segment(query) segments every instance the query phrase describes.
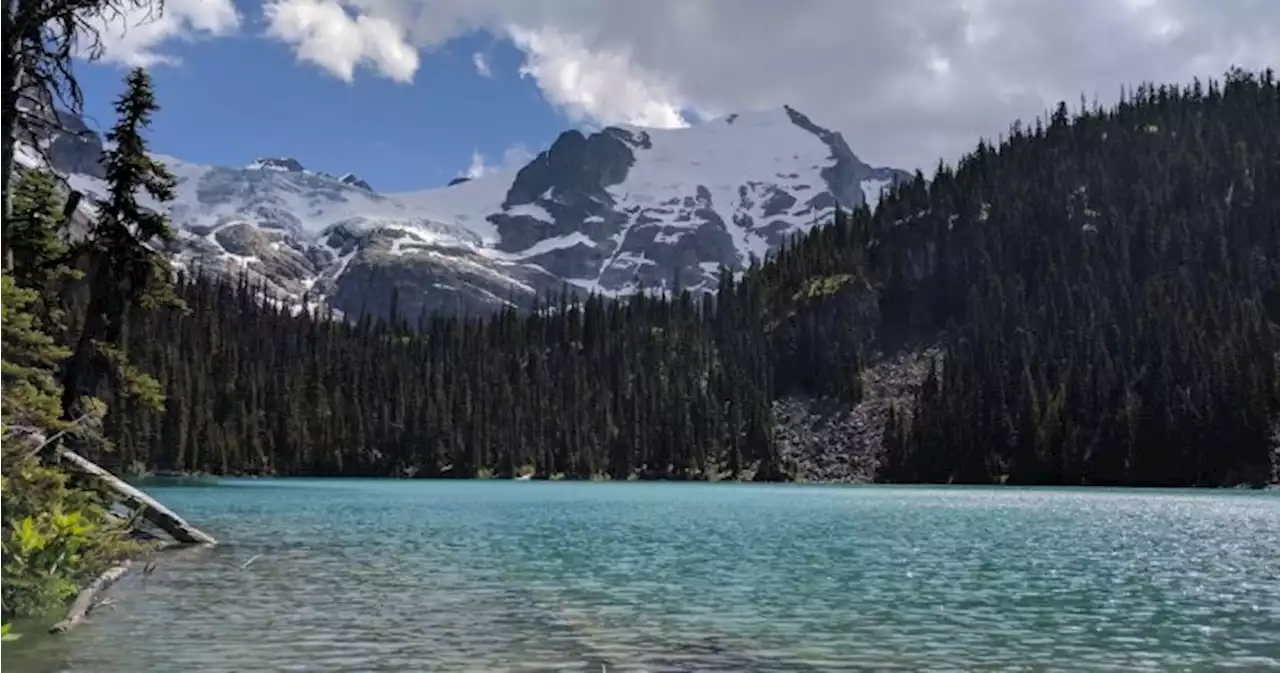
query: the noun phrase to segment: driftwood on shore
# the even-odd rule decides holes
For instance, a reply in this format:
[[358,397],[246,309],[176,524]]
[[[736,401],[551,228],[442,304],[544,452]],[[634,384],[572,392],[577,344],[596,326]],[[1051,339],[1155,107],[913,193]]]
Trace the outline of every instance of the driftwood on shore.
[[80,471],[99,478],[109,487],[133,505],[142,509],[142,516],[148,521],[154,524],[179,543],[208,545],[217,544],[216,539],[190,524],[158,501],[113,475],[105,469],[65,447],[58,447],[58,456]]
[[93,608],[97,605],[96,600],[98,595],[117,581],[128,572],[131,562],[124,561],[101,574],[80,592],[71,605],[65,618],[49,628],[51,633],[64,633],[82,622]]

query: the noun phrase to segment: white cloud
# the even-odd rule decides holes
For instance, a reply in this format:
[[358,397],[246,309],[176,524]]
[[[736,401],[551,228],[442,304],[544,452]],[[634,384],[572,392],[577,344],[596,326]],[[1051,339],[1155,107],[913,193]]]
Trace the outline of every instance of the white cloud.
[[317,65],[345,81],[352,82],[356,65],[368,66],[378,74],[399,82],[411,83],[420,63],[418,50],[406,42],[404,30],[391,20],[364,14],[349,15],[344,7],[334,0],[277,0],[263,6],[268,25],[267,35],[293,44],[299,60]]
[[478,74],[483,77],[487,78],[491,78],[493,74],[485,56],[482,52],[475,52],[472,56],[473,63]]
[[659,77],[635,67],[626,49],[591,50],[580,38],[551,27],[531,30],[512,25],[506,28],[515,45],[524,51],[527,58],[521,69],[522,76],[530,76],[535,80],[549,101],[563,108],[571,119],[601,120],[662,128],[684,127],[688,125],[681,115],[677,96]]
[[[697,116],[792,104],[820,124],[843,131],[856,152],[871,162],[929,169],[939,157],[956,158],[980,137],[1000,133],[1015,119],[1035,117],[1060,99],[1075,101],[1082,94],[1109,102],[1124,84],[1218,76],[1231,64],[1255,68],[1280,63],[1280,3],[1273,0],[905,0],[889,3],[834,0],[484,0],[349,0],[350,15],[332,0],[276,0],[274,7],[331,5],[344,27],[382,19],[393,27],[397,52],[433,51],[451,39],[480,29],[510,40],[526,54],[522,72],[537,83],[548,100],[587,123],[635,122],[659,126],[682,125],[682,110],[697,110]],[[348,79],[356,66],[385,46],[374,40],[353,41],[350,49],[336,48],[324,37],[327,67]],[[303,53],[313,47],[307,32],[273,33]],[[395,73],[408,78],[418,65],[406,59]]]
[[522,143],[516,143],[507,148],[504,152],[502,159],[502,165],[503,169],[519,168],[522,167],[535,157],[535,153],[531,151]]
[[100,34],[104,61],[132,67],[149,67],[157,65],[176,65],[180,59],[160,51],[163,44],[175,40],[189,40],[225,36],[239,30],[240,18],[232,0],[167,0],[161,13],[146,7],[131,9],[100,23]]
[[506,149],[503,153],[500,165],[491,165],[487,163],[487,159],[484,154],[477,150],[473,151],[469,167],[459,175],[473,179],[501,171],[519,169],[529,162],[536,155],[521,143],[516,143]]
[[495,170],[487,166],[485,156],[477,150],[472,152],[471,164],[462,175],[468,178],[475,179]]

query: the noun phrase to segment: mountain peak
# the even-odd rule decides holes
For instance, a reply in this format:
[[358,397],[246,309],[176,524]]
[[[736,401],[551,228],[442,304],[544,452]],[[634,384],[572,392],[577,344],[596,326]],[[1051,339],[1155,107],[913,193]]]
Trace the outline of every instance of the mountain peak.
[[[489,311],[502,306],[531,304],[532,298],[565,288],[620,297],[648,287],[713,291],[721,268],[737,270],[829,217],[837,206],[873,205],[885,187],[907,177],[900,171],[870,166],[858,158],[837,131],[823,128],[789,106],[740,112],[677,130],[618,125],[592,131],[568,130],[518,170],[498,172],[420,192],[379,194],[354,173],[334,174],[305,168],[296,158],[263,156],[242,168],[197,165],[167,157],[170,169],[184,185],[170,214],[182,240],[174,244],[174,264],[254,274],[283,302],[322,302],[341,312],[384,311],[392,288],[401,289],[401,310]],[[85,165],[100,155],[100,147],[84,151]],[[76,172],[101,183],[82,166]]]
[[251,170],[274,170],[290,172],[302,172],[305,170],[302,164],[295,159],[286,157],[262,157],[250,163],[247,168]]
[[338,181],[344,184],[370,191],[374,191],[370,184],[366,181],[352,173],[347,173],[338,178]]

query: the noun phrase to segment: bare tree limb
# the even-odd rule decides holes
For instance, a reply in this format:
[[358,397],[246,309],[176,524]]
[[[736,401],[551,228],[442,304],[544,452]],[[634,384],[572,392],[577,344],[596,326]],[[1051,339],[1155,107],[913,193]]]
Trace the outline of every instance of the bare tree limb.
[[101,574],[79,593],[71,605],[66,616],[50,628],[50,633],[64,633],[82,622],[96,605],[95,600],[100,593],[104,591],[126,574],[132,565],[131,561],[124,561]]
[[24,435],[38,442],[38,444],[27,452],[28,457],[37,455],[46,447],[63,436],[73,431],[82,423],[90,418],[90,414],[84,414],[76,419],[67,427],[49,437],[45,438],[41,432],[33,428],[21,427],[9,428],[5,434],[11,437],[17,435]]

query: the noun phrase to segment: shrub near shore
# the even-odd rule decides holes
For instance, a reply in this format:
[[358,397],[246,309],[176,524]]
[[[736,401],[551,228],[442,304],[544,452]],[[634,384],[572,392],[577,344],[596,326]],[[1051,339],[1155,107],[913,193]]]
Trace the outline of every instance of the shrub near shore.
[[0,530],[0,624],[18,617],[43,617],[65,603],[88,580],[141,547],[127,537],[127,526],[110,518],[104,496],[89,488],[72,484],[68,473],[41,463],[28,436],[11,430],[16,426],[60,429],[68,425],[58,420],[60,387],[53,376],[56,362],[68,352],[37,327],[36,316],[30,311],[38,293],[18,287],[9,275],[0,275],[0,522],[4,522]]
[[119,561],[142,550],[142,545],[129,537],[127,524],[109,516],[109,501],[97,490],[73,483],[72,476],[60,467],[45,465],[31,454],[32,444],[11,438],[3,442],[3,464],[6,472],[0,479],[0,492],[3,502],[3,603],[5,620],[24,617],[41,618],[53,615],[87,583]]
[[116,147],[104,156],[109,198],[100,202],[90,233],[79,241],[67,233],[63,199],[52,176],[24,168],[5,189],[13,198],[5,219],[3,293],[0,303],[0,329],[3,339],[1,412],[3,419],[3,523],[0,534],[3,550],[3,618],[42,617],[61,606],[104,571],[145,547],[130,538],[131,523],[111,515],[112,501],[94,477],[68,474],[62,466],[46,464],[41,454],[47,443],[72,440],[79,445],[91,440],[109,449],[89,420],[101,420],[106,413],[101,394],[113,405],[125,401],[143,408],[163,408],[164,397],[156,380],[136,370],[120,345],[124,331],[123,318],[132,307],[162,305],[182,311],[174,299],[164,263],[148,246],[172,236],[164,216],[141,208],[138,201],[140,192],[162,203],[172,196],[173,178],[148,153],[142,134],[157,107],[147,71],[135,68],[126,78],[126,90],[114,105],[120,119],[106,137]]

